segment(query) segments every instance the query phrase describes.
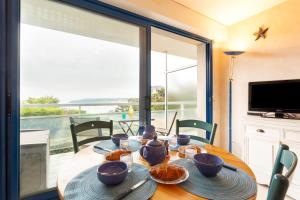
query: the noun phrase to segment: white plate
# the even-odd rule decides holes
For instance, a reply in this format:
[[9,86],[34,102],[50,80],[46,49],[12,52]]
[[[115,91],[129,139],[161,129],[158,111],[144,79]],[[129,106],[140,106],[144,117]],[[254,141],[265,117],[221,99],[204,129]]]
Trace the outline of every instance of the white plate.
[[[195,144],[200,148],[201,152],[202,153],[207,153],[207,150],[199,145]],[[178,152],[180,151],[178,150],[177,150]]]
[[[177,184],[181,183],[185,181],[189,178],[189,173],[187,169],[181,166],[178,166],[184,169],[185,173],[184,175],[176,180],[170,181],[165,181],[158,179],[154,177],[150,174],[150,176],[155,182],[163,184]],[[156,166],[159,167],[159,165]]]
[[[207,150],[199,145],[196,144],[200,149],[201,152],[199,153],[207,153]],[[186,154],[180,151],[179,148],[177,149],[178,153],[186,155]],[[179,158],[183,158],[185,157],[181,157]]]

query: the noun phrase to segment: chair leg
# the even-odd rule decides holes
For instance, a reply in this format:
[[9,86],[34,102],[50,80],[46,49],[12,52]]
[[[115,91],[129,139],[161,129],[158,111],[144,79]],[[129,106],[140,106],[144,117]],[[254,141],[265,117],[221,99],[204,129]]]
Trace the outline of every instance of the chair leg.
[[289,182],[287,178],[280,174],[275,174],[272,179],[268,193],[267,200],[284,200],[287,190],[288,190]]

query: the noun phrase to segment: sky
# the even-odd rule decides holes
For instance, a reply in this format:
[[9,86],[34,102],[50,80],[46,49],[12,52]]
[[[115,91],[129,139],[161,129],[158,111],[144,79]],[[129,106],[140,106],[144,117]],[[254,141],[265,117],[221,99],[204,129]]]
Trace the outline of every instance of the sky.
[[[136,47],[83,36],[39,27],[25,24],[21,24],[21,101],[30,97],[53,96],[59,98],[62,104],[73,100],[88,98],[137,98],[139,91],[139,49]],[[165,80],[165,54],[158,52],[152,52],[152,86],[164,86]],[[175,89],[181,85],[194,85],[196,80],[195,71],[190,70],[183,73],[170,76],[171,86]],[[178,67],[196,63],[196,60],[170,55],[168,57],[168,64],[170,68]]]

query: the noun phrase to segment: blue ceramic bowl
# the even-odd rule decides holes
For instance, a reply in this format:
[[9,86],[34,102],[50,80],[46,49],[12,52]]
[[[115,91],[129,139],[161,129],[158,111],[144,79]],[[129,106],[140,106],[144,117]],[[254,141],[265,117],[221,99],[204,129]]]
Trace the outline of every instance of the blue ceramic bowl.
[[121,137],[123,139],[128,139],[128,135],[126,134],[113,134],[111,137],[111,138],[113,142],[116,146],[120,146],[120,141]]
[[128,168],[126,163],[121,161],[110,161],[112,162],[107,162],[102,164],[98,167],[97,174],[98,179],[104,184],[107,185],[115,185],[119,184],[124,181],[128,173]]
[[187,145],[190,141],[190,136],[188,135],[178,135],[177,138],[177,144],[182,145]]
[[196,154],[194,157],[194,162],[200,173],[207,177],[213,177],[217,175],[220,171],[222,168],[224,161],[219,157],[211,154],[205,153],[199,153],[201,154]]

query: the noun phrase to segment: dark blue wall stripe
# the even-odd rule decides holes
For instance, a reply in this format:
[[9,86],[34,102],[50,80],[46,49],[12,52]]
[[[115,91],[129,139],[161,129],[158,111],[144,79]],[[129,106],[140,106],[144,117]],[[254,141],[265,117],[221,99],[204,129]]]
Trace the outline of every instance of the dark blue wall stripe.
[[146,95],[147,99],[145,107],[146,109],[146,124],[149,125],[151,124],[151,53],[148,52],[151,52],[151,28],[152,27],[148,26],[146,28],[146,44],[147,42],[146,50],[147,54],[146,63],[146,75]]
[[232,81],[230,78],[229,83],[229,117],[228,115],[229,119],[229,133],[228,144],[229,152],[232,152]]
[[[213,62],[212,57],[213,59],[213,54],[212,43],[207,43],[206,46],[206,121],[210,123],[213,123]],[[207,132],[206,135],[206,139],[209,139],[210,137],[210,133]]]

